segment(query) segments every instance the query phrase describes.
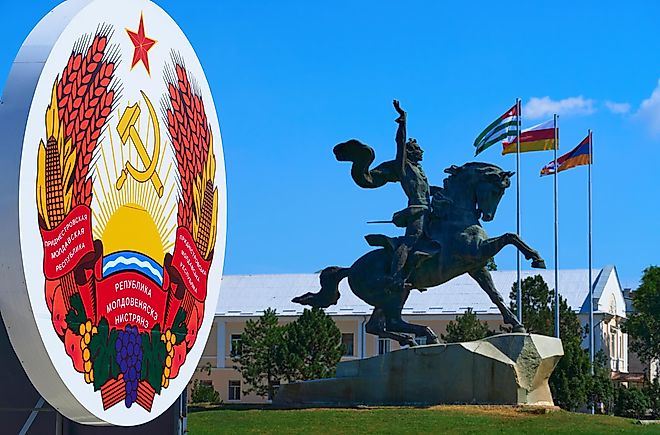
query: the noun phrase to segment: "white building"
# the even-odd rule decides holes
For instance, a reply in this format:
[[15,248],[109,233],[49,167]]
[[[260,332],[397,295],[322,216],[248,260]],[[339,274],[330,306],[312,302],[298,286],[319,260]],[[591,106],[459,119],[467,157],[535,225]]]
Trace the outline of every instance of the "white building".
[[[256,319],[269,307],[276,310],[283,322],[295,320],[306,307],[290,302],[293,297],[319,289],[318,274],[283,274],[279,275],[230,275],[224,277],[216,311],[215,322],[200,364],[209,364],[213,367],[210,376],[200,373],[196,376],[204,381],[212,383],[224,401],[261,402],[261,397],[241,395],[241,376],[232,366],[231,353],[248,319]],[[470,308],[495,331],[502,323],[500,312],[471,277],[463,275],[437,287],[429,288],[427,292],[412,292],[403,310],[404,319],[431,327],[438,335],[445,333],[447,324]],[[628,339],[619,327],[626,316],[626,306],[621,286],[614,265],[592,270],[594,305],[595,349],[604,351],[609,358],[611,370],[616,373],[628,373]],[[342,333],[342,341],[347,347],[346,359],[369,357],[398,348],[398,343],[378,338],[365,332],[365,325],[372,308],[352,294],[345,279],[340,285],[341,297],[336,305],[326,309],[326,313],[332,316]],[[588,320],[588,270],[563,270],[559,272],[559,289],[568,304],[578,315],[584,326]],[[516,271],[496,271],[491,273],[495,284],[508,305],[509,294],[516,277]],[[554,270],[523,271],[522,278],[540,274],[552,290],[554,286]],[[588,347],[588,338],[584,339],[584,346]]]

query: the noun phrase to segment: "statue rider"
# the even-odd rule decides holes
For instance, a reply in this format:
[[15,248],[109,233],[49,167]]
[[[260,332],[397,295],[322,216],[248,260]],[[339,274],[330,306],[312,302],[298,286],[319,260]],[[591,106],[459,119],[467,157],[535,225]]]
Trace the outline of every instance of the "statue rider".
[[[388,183],[400,183],[408,199],[408,207],[393,214],[392,223],[406,229],[405,236],[400,238],[394,244],[389,237],[375,234],[365,236],[371,246],[391,246],[393,253],[390,275],[383,284],[387,287],[403,289],[411,270],[419,261],[432,255],[428,250],[429,246],[421,250],[416,245],[425,232],[425,226],[430,210],[430,193],[435,187],[430,187],[426,176],[420,164],[423,152],[415,139],[407,139],[406,126],[406,112],[402,110],[398,101],[394,99],[393,104],[399,116],[396,120],[398,127],[396,135],[397,152],[394,160],[384,162],[373,168],[369,168],[375,159],[375,154],[373,148],[354,139],[336,145],[333,151],[338,161],[352,162],[351,175],[356,184],[363,188],[371,189],[378,188]],[[415,258],[410,259],[412,253]]]
[[423,157],[423,151],[415,139],[411,138],[407,140],[406,123],[406,113],[400,106],[399,101],[394,100],[393,104],[399,116],[396,120],[398,127],[396,134],[397,151],[393,169],[398,172],[398,179],[408,199],[408,207],[394,214],[392,220],[395,225],[406,228],[405,235],[393,254],[391,269],[391,286],[403,288],[406,284],[410,268],[407,264],[410,256],[419,240],[423,236],[425,224],[429,214],[430,192],[428,180],[420,163]]

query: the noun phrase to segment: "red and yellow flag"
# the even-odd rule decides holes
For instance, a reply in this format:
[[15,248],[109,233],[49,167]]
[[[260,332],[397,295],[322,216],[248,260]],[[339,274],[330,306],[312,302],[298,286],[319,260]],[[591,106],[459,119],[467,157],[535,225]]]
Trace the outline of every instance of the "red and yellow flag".
[[[549,120],[529,128],[522,131],[520,137],[520,152],[526,152],[550,150],[554,149],[555,133],[555,127],[554,120]],[[503,142],[503,148],[502,155],[516,153],[517,145],[516,140],[507,142]]]

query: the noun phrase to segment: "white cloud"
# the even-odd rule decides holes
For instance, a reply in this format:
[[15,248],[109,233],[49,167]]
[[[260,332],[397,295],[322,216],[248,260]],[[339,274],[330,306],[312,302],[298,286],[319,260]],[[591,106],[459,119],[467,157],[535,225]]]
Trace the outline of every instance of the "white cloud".
[[660,78],[658,84],[652,93],[650,97],[642,101],[639,109],[635,115],[645,123],[646,123],[651,133],[656,134],[660,133]]
[[609,101],[605,101],[605,105],[612,113],[617,114],[624,114],[629,112],[632,106],[628,103],[620,103]]
[[590,99],[586,99],[581,96],[567,98],[560,100],[552,100],[549,96],[543,97],[532,97],[523,108],[523,113],[525,116],[533,119],[546,117],[554,114],[563,115],[588,115],[595,112],[594,101]]

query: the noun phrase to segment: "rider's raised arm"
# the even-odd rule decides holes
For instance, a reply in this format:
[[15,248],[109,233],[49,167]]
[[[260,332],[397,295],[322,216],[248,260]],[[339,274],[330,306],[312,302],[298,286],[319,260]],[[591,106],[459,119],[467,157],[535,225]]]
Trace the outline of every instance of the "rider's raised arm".
[[396,160],[395,158],[397,170],[400,171],[400,176],[403,176],[407,156],[406,143],[407,134],[406,129],[406,112],[401,108],[398,100],[393,100],[393,105],[399,116],[396,121],[399,125],[396,134],[396,143],[397,147]]

